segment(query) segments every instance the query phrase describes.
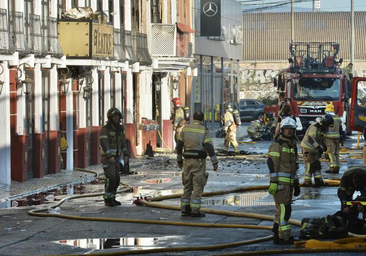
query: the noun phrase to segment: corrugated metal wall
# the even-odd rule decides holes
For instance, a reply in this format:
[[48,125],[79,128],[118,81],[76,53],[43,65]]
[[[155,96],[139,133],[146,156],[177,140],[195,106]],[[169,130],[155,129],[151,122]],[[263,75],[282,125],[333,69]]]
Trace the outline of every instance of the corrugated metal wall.
[[[289,45],[291,38],[291,13],[243,13],[243,61],[276,61],[287,60],[289,57]],[[340,53],[337,57],[350,60],[350,36],[351,28],[349,12],[320,12],[310,13],[295,13],[295,42],[336,42],[340,43]],[[355,60],[366,60],[366,12],[355,12]]]

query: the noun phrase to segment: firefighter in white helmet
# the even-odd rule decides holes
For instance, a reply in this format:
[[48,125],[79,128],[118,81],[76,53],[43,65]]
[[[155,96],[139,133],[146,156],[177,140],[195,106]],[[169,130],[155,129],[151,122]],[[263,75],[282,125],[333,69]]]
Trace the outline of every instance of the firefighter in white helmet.
[[274,233],[274,238],[273,242],[276,244],[293,244],[294,242],[293,236],[291,236],[291,228],[288,222],[291,215],[291,208],[292,194],[297,197],[300,193],[300,188],[297,174],[298,166],[298,158],[295,133],[296,129],[296,123],[290,116],[281,121],[280,128],[280,136],[271,145],[269,149],[269,157],[267,162],[270,173],[270,182],[269,193],[273,195],[276,207],[276,212],[274,220],[274,225],[272,230]]

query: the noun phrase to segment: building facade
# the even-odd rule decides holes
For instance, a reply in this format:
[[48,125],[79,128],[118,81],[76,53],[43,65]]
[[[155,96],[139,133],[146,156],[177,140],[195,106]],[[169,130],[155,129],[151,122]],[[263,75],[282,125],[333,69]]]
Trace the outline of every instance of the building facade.
[[192,66],[194,37],[192,8],[193,0],[165,1],[153,0],[7,0],[0,2],[0,106],[3,110],[3,117],[0,122],[1,147],[0,158],[0,184],[10,184],[12,179],[20,182],[35,178],[41,178],[48,174],[60,172],[62,168],[71,170],[75,167],[81,168],[100,163],[99,132],[107,120],[106,112],[113,106],[122,110],[129,150],[131,157],[144,154],[148,143],[154,148],[159,147],[173,148],[174,144],[170,115],[172,106],[171,99],[178,96],[185,105],[190,99],[191,81],[194,74]]

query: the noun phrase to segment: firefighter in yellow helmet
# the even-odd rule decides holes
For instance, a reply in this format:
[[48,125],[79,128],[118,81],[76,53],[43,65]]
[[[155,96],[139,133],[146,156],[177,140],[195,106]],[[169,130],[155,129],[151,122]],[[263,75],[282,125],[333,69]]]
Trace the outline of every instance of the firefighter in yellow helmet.
[[334,120],[330,114],[326,114],[326,115],[322,117],[320,121],[316,121],[311,124],[307,130],[305,134],[301,143],[302,151],[305,167],[304,186],[312,186],[312,176],[314,175],[315,186],[319,187],[322,186],[327,186],[328,184],[323,181],[321,173],[321,164],[319,160],[321,156],[327,149],[327,148],[324,142],[324,133],[329,126],[333,125]]
[[296,127],[296,123],[292,118],[288,117],[282,120],[280,126],[280,136],[271,145],[269,149],[269,157],[267,162],[270,173],[270,182],[269,193],[273,195],[276,206],[276,212],[274,220],[274,225],[272,230],[274,233],[274,238],[273,242],[276,244],[293,244],[294,240],[291,234],[291,228],[288,222],[291,215],[291,210],[292,194],[297,197],[300,193],[300,188],[297,174],[298,166],[298,159],[295,135]]
[[119,173],[123,167],[121,163],[122,163],[122,157],[125,165],[129,161],[124,127],[120,124],[122,117],[122,113],[116,108],[112,108],[107,111],[107,115],[108,119],[107,124],[102,127],[100,134],[100,139],[101,155],[104,172],[106,178],[105,187],[105,193],[103,197],[105,202],[106,206],[112,207],[116,205],[121,205],[121,203],[115,199],[117,189],[119,185],[120,179]]
[[224,144],[224,148],[222,149],[223,153],[227,153],[230,147],[230,144],[232,144],[234,148],[234,152],[235,154],[239,154],[240,152],[236,138],[236,135],[237,125],[235,122],[233,114],[233,110],[230,104],[228,104],[225,111],[224,118],[224,128],[226,135]]
[[325,171],[327,173],[339,173],[340,166],[339,155],[340,145],[342,136],[342,123],[340,117],[334,113],[334,107],[332,103],[329,103],[326,107],[325,111],[326,113],[331,115],[334,121],[333,125],[330,125],[326,130],[324,134],[324,141],[327,148],[326,154],[328,155],[330,163],[330,169]]
[[182,130],[182,131],[178,137],[177,150],[177,160],[179,168],[184,168],[182,178],[184,189],[181,199],[181,208],[182,216],[201,217],[205,217],[205,214],[200,211],[201,205],[201,199],[204,187],[207,182],[208,174],[206,171],[206,159],[208,154],[210,156],[215,172],[218,167],[218,161],[216,157],[212,140],[207,129],[203,126],[202,122],[204,118],[204,114],[200,111],[196,111],[193,116],[193,123],[185,125]]

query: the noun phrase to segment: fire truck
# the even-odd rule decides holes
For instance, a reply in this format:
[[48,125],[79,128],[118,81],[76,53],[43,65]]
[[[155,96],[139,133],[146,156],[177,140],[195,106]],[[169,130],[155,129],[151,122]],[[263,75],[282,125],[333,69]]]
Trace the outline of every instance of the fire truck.
[[366,95],[365,91],[366,85],[366,78],[364,77],[354,77],[353,79],[351,93],[350,105],[349,117],[350,115],[350,120],[349,124],[350,130],[354,131],[363,132],[363,131],[366,127]]
[[[274,80],[274,84],[277,88],[278,93],[284,92],[288,104],[290,105],[291,113],[296,118],[298,134],[305,133],[307,129],[316,118],[324,115],[326,106],[328,103],[332,102],[334,106],[335,112],[342,120],[343,131],[346,131],[348,119],[347,114],[349,111],[349,93],[350,83],[347,77],[343,75],[339,67],[343,59],[337,59],[340,44],[331,42],[292,42],[290,46],[289,68],[282,70]],[[271,112],[278,116],[279,106],[266,106],[265,113]]]

